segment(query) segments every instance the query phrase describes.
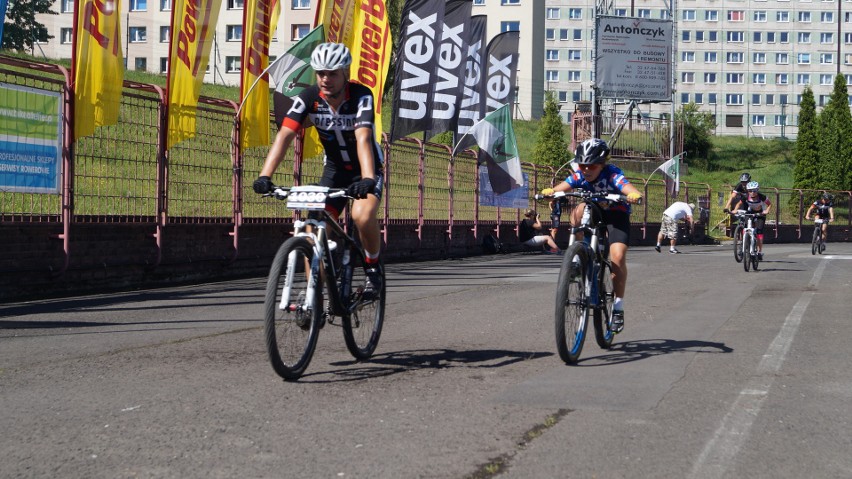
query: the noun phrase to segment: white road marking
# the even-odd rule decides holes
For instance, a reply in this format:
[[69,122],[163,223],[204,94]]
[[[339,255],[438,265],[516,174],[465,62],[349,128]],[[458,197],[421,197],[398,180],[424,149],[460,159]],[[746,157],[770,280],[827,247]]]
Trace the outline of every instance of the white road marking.
[[[760,412],[763,402],[767,396],[775,377],[775,373],[780,369],[787,354],[806,310],[815,293],[807,290],[801,296],[788,315],[781,329],[762,358],[755,373],[737,397],[711,439],[705,446],[693,467],[690,478],[715,478],[722,477],[748,437],[751,426]],[[808,287],[817,287],[829,258],[825,258],[819,264]]]

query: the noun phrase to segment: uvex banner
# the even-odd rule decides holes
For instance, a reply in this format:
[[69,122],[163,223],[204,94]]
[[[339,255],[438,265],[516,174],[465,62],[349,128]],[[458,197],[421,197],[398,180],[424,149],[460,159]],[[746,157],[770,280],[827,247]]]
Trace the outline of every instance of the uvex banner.
[[[240,120],[241,144],[242,148],[269,145],[269,86],[268,75],[262,75],[269,63],[269,48],[271,36],[277,27],[280,11],[279,0],[248,0],[245,4],[243,34],[242,45],[243,43],[241,86],[242,107]],[[249,92],[256,80],[258,84]]]
[[168,79],[168,139],[167,144],[169,148],[181,141],[194,137],[196,130],[196,109],[202,82],[207,66],[217,19],[222,0],[175,0],[172,16],[171,36]]
[[487,114],[505,105],[513,108],[518,63],[519,31],[508,31],[495,36],[488,44],[486,70],[483,80],[482,89],[485,97],[483,114]]
[[459,138],[465,134],[475,124],[483,117],[481,105],[483,102],[480,89],[484,75],[484,70],[487,36],[486,37],[487,16],[483,15],[472,16],[470,23],[470,34],[466,51],[466,58],[462,89],[455,128],[456,133]]
[[395,116],[391,132],[391,140],[406,136],[413,132],[426,131],[431,128],[431,120],[429,116],[433,100],[440,43],[440,28],[443,27],[445,2],[430,0],[406,0],[400,23],[400,43],[394,81],[394,99],[393,112]]
[[458,108],[460,104],[470,36],[472,0],[448,0],[446,5],[437,58],[437,69],[435,76],[434,92],[431,104],[431,110],[427,116],[431,121],[431,126],[427,129],[434,134],[451,130],[458,117]]
[[77,16],[75,21],[74,76],[75,111],[74,116],[74,139],[93,134],[96,126],[111,125],[117,123],[119,113],[124,71],[124,66],[121,47],[120,0],[78,0],[75,9]]

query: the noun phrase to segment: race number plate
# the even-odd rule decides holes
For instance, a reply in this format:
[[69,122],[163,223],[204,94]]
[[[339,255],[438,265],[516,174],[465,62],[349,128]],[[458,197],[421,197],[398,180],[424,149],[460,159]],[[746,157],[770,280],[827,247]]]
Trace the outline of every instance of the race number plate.
[[291,209],[310,210],[323,210],[328,196],[328,188],[322,186],[309,185],[305,186],[292,187],[287,198],[287,207]]

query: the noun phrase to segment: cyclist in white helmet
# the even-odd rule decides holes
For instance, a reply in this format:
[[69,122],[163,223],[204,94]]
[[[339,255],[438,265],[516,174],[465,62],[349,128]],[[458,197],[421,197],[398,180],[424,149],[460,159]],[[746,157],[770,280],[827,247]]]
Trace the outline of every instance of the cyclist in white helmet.
[[[381,290],[381,279],[379,257],[381,242],[377,213],[382,193],[383,165],[382,151],[375,139],[374,126],[375,109],[372,93],[367,87],[349,81],[349,68],[352,58],[348,48],[340,43],[324,43],[317,46],[311,55],[311,67],[315,70],[317,83],[301,92],[284,118],[258,178],[252,186],[257,194],[269,193],[273,185],[271,178],[300,128],[312,125],[316,127],[325,152],[323,175],[318,184],[329,187],[348,188],[348,194],[354,198],[351,214],[359,233],[366,257],[367,289]],[[347,199],[341,197],[327,207],[336,218],[345,206]]]
[[735,207],[735,210],[745,209],[749,213],[754,213],[758,215],[755,219],[754,224],[757,241],[757,245],[758,255],[761,260],[763,259],[763,244],[764,236],[763,229],[765,225],[765,219],[771,208],[771,201],[764,195],[759,192],[759,183],[755,181],[751,181],[746,185],[747,195],[745,199],[739,201]]

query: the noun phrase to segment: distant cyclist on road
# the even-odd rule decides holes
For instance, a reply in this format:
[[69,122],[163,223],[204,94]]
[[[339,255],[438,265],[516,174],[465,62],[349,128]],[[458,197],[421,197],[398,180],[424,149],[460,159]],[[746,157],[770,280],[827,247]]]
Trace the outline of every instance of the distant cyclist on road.
[[747,194],[747,184],[751,181],[751,177],[749,173],[745,172],[740,176],[739,182],[731,192],[723,211],[726,213],[730,212],[731,208],[740,201],[745,201]]
[[[311,67],[315,70],[317,83],[301,92],[284,118],[258,178],[252,186],[257,194],[267,194],[273,187],[271,178],[301,126],[311,124],[316,127],[325,152],[323,173],[319,183],[322,187],[347,188],[347,195],[354,197],[351,214],[358,230],[366,258],[365,271],[368,279],[365,291],[381,290],[381,273],[379,259],[381,244],[377,213],[382,193],[383,159],[381,149],[374,136],[375,107],[372,94],[367,87],[349,81],[349,69],[352,59],[349,49],[342,43],[322,43],[315,48],[311,57]],[[346,198],[336,198],[329,202],[327,209],[336,218],[347,205]]]
[[[571,173],[565,180],[554,187],[542,190],[542,195],[549,196],[555,192],[579,189],[605,194],[614,193],[626,195],[628,203],[638,203],[643,196],[636,187],[629,183],[620,169],[612,164],[607,164],[610,154],[610,149],[604,140],[593,138],[585,141],[577,147],[575,157],[579,170]],[[613,285],[615,296],[612,325],[613,331],[620,332],[624,326],[624,300],[627,278],[627,255],[630,227],[630,206],[620,203],[614,203],[605,208],[603,220],[607,226],[608,238],[613,275]],[[580,225],[584,206],[581,202],[572,212],[571,221],[574,226]]]
[[747,184],[747,196],[745,200],[737,203],[735,210],[745,209],[749,213],[760,215],[755,218],[754,224],[757,241],[758,256],[762,261],[763,257],[763,229],[765,225],[765,218],[771,208],[771,203],[765,195],[759,193],[759,185],[757,181],[752,181]]
[[[805,215],[805,220],[810,220],[812,211],[816,210],[815,212],[815,216],[820,219],[834,221],[833,196],[828,193],[824,193],[819,200],[811,204]],[[824,244],[827,237],[827,230],[828,224],[824,222],[821,226],[822,240]]]

